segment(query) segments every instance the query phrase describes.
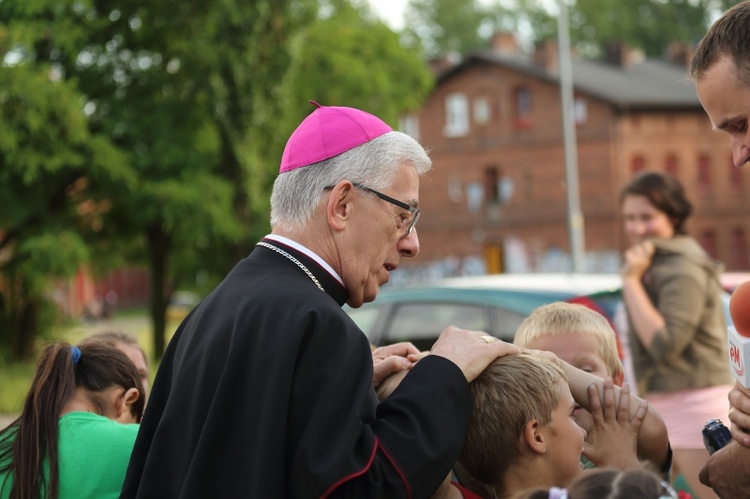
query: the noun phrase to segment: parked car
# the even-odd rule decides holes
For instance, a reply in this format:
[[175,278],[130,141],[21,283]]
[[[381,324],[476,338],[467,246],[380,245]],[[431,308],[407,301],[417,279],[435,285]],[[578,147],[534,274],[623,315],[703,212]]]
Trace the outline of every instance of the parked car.
[[376,300],[357,309],[344,308],[373,343],[378,346],[404,341],[411,341],[420,349],[429,349],[443,328],[452,324],[460,327],[485,331],[503,340],[511,341],[519,324],[538,306],[556,301],[568,300],[587,295],[599,294],[604,297],[619,290],[620,280],[618,274],[497,274],[493,275],[444,279],[430,284],[389,289],[382,288]]
[[[533,274],[503,274],[445,279],[429,284],[381,290],[377,299],[356,309],[345,306],[347,312],[364,332],[372,344],[379,346],[409,340],[421,350],[428,350],[446,326],[451,325],[484,331],[506,341],[512,341],[517,327],[536,307],[556,301],[580,302],[604,314],[621,334],[625,328],[621,292],[621,281],[618,274],[537,273]],[[728,311],[729,293],[723,296],[727,322],[731,323]]]

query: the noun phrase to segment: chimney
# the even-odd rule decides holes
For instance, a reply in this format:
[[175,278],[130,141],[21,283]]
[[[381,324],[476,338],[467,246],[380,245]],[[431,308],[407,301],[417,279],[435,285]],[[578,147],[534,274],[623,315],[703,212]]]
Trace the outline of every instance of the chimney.
[[494,52],[502,54],[519,54],[519,44],[514,34],[506,32],[498,32],[493,35],[491,39],[491,47]]
[[605,62],[619,66],[624,69],[628,68],[636,63],[642,62],[645,58],[645,54],[641,49],[633,48],[623,42],[609,42],[605,44],[604,51],[604,58]]
[[666,57],[669,62],[684,67],[688,67],[690,64],[695,53],[695,49],[694,45],[688,42],[670,42],[667,48],[667,52]]
[[544,68],[549,72],[555,74],[559,72],[559,60],[558,47],[557,43],[551,40],[536,43],[535,45],[533,57],[533,63]]

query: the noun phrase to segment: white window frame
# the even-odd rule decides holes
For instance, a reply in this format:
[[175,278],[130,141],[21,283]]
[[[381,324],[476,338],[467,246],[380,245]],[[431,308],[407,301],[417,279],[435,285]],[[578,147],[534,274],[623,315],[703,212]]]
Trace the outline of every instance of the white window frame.
[[419,142],[419,120],[417,116],[413,113],[411,114],[403,115],[399,120],[399,129]]
[[446,137],[455,137],[466,136],[469,131],[469,118],[468,99],[462,92],[454,92],[447,95],[445,100],[446,122],[443,132]]

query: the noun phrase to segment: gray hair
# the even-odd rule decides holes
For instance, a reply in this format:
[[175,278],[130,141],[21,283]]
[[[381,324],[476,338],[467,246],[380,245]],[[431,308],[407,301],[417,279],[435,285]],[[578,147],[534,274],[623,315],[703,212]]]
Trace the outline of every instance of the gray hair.
[[431,160],[422,146],[410,136],[397,131],[392,131],[329,159],[284,173],[279,174],[274,184],[271,196],[271,226],[289,229],[298,229],[308,223],[326,187],[335,185],[343,180],[361,183],[377,190],[387,189],[396,182],[399,168],[405,163],[412,164],[420,176],[431,170]]

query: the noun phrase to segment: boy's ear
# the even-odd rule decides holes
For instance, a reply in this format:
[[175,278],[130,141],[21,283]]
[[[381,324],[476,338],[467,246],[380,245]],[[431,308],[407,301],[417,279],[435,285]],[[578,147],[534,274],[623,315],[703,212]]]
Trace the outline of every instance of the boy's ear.
[[533,452],[537,454],[545,454],[547,450],[545,436],[542,431],[542,426],[537,419],[530,419],[524,426],[522,434],[522,442]]

